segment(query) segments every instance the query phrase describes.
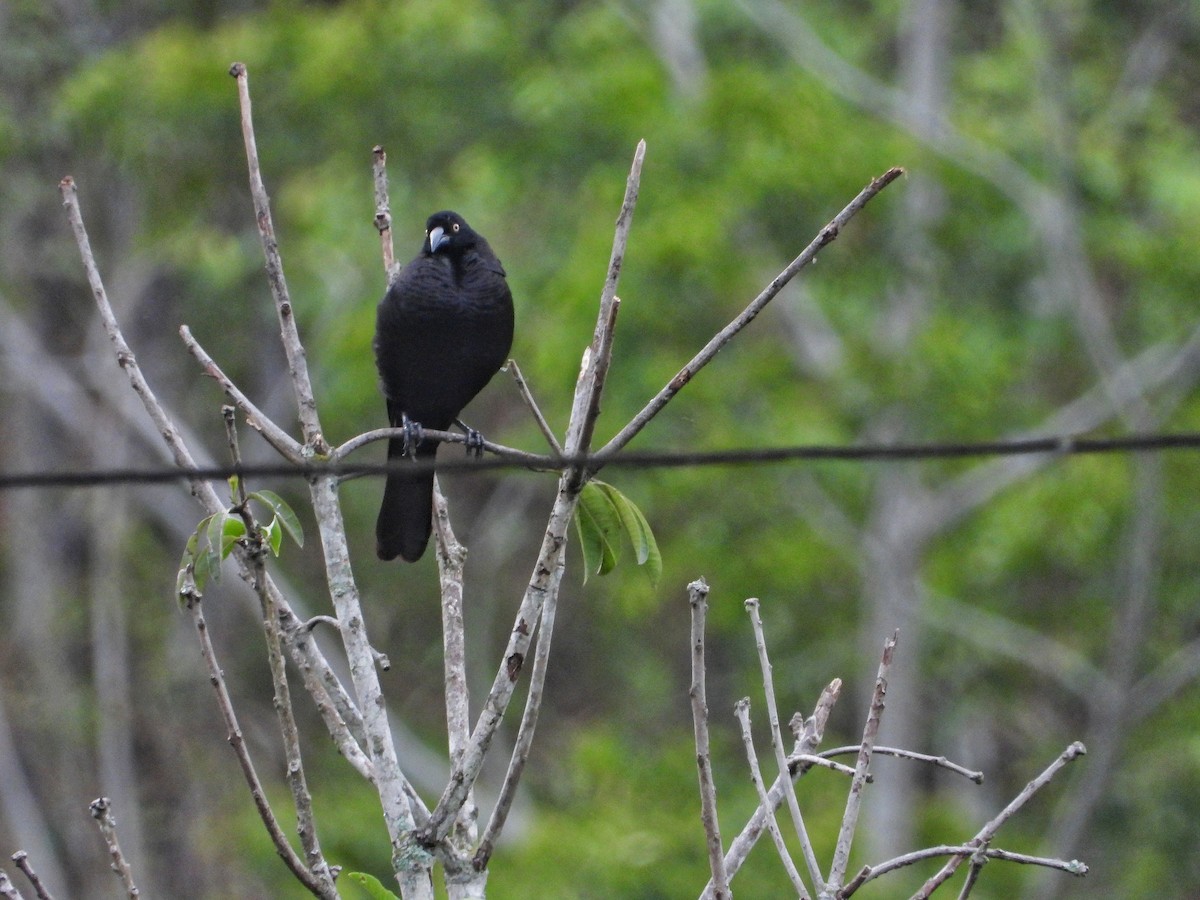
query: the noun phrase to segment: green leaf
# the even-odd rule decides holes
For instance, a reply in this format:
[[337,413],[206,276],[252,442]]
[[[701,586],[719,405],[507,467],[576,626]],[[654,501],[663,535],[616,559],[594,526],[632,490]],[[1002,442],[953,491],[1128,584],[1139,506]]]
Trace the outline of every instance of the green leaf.
[[398,900],[397,895],[388,889],[375,877],[366,873],[358,872],[345,873],[341,876],[342,880],[358,885],[370,900]]
[[202,590],[211,578],[214,583],[219,581],[221,558],[218,552],[210,544],[205,550],[197,554],[193,568],[194,579],[198,590]]
[[601,552],[598,535],[589,525],[586,530],[583,524],[584,518],[577,506],[573,519],[577,537],[583,558],[583,583],[586,584],[590,573],[599,557]]
[[205,535],[210,552],[218,550],[223,546],[226,521],[229,519],[229,514],[226,510],[209,517]]
[[246,530],[244,521],[239,516],[226,515],[220,538],[220,555],[222,559],[227,558],[235,542],[245,536]]
[[202,586],[198,581],[195,572],[201,532],[206,531],[212,516],[202,519],[187,541],[180,562],[180,566],[176,582],[176,593],[182,601],[184,589],[190,587],[199,592]]
[[257,500],[269,507],[282,526],[299,547],[303,548],[304,542],[303,528],[296,514],[287,502],[275,492],[268,490],[260,490],[250,494],[249,497]]
[[613,569],[619,558],[617,540],[621,526],[619,515],[606,493],[590,481],[581,490],[575,516],[575,520],[585,563],[585,584],[589,574],[605,575]]
[[662,573],[662,561],[660,552],[652,531],[643,513],[632,501],[611,484],[594,480],[590,485],[596,485],[606,496],[618,514],[620,522],[634,549],[639,566],[646,566],[646,571],[653,587],[657,587]]
[[278,558],[281,548],[284,530],[281,526],[279,517],[277,516],[272,519],[271,523],[262,530],[267,543],[275,557]]
[[239,476],[235,474],[228,477],[228,484],[230,491],[230,495],[231,503],[237,503],[239,480]]

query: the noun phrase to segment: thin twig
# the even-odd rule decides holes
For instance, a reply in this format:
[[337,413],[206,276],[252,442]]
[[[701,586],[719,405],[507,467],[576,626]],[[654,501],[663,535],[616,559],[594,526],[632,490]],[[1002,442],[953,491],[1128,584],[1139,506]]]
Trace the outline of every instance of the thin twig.
[[225,373],[194,337],[187,325],[179,328],[179,333],[189,353],[196,359],[206,374],[214,379],[230,399],[243,411],[248,425],[258,431],[269,444],[283,457],[294,464],[301,465],[308,461],[300,444],[259,409],[236,385]]
[[374,223],[380,237],[382,258],[388,285],[392,283],[398,271],[398,267],[395,261],[386,165],[387,157],[384,148],[377,144],[373,149],[373,177],[375,192],[375,212]]
[[481,871],[487,866],[515,798],[517,787],[530,753],[544,693],[544,685],[553,633],[559,586],[565,569],[565,560],[560,558],[554,575],[555,583],[547,595],[538,625],[533,667],[525,707],[501,790],[473,860],[474,869]]
[[323,454],[328,450],[323,438],[303,348],[297,330],[270,210],[269,200],[261,172],[254,131],[247,69],[243,63],[234,63],[229,70],[237,82],[242,131],[248,167],[250,190],[266,263],[266,270],[280,325],[290,376],[296,395],[299,417],[305,441],[314,453]]
[[116,829],[116,823],[111,811],[111,803],[108,797],[100,797],[90,803],[90,812],[95,821],[108,848],[111,859],[111,868],[121,881],[130,900],[136,900],[140,893],[134,881],[132,871],[120,847]]
[[844,883],[852,844],[875,742],[885,704],[888,677],[899,633],[898,629],[885,641],[871,702],[856,763],[855,774],[848,793],[846,806],[835,847],[830,873],[830,884],[836,888]]
[[[873,751],[875,755],[885,755],[922,762],[948,769],[970,780],[976,784],[982,784],[985,777],[983,772],[972,770],[950,761],[945,756],[935,756],[897,748],[881,746],[876,746]],[[820,752],[819,756],[826,759],[842,755],[860,752],[860,745],[848,745]]]
[[987,863],[988,859],[986,852],[988,848],[985,843],[971,854],[968,872],[958,896],[958,900],[967,900],[974,888],[982,872],[983,866]]
[[605,456],[614,454],[626,446],[673,397],[743,328],[748,325],[799,271],[815,260],[820,250],[837,238],[842,228],[875,196],[903,173],[902,168],[892,168],[871,182],[831,221],[826,225],[798,257],[791,263],[731,322],[708,342],[617,435],[612,438],[596,455]]
[[227,740],[234,751],[258,813],[279,855],[298,880],[310,891],[318,896],[323,896],[321,880],[309,871],[286,837],[270,805],[245,743],[222,670],[218,663],[201,605],[201,596],[193,592],[183,599],[192,615],[200,642],[201,650],[227,731]]
[[[1027,784],[1023,790],[999,813],[983,827],[967,845],[973,851],[984,844],[990,842],[998,829],[1010,818],[1023,807],[1034,794],[1048,783],[1065,765],[1086,753],[1086,749],[1081,742],[1074,742],[1036,778]],[[965,859],[969,858],[970,853],[955,856],[951,859],[912,896],[911,900],[926,900],[936,888],[950,878]]]
[[809,875],[818,894],[825,890],[825,885],[813,847],[805,826],[793,785],[784,747],[773,683],[772,668],[768,657],[764,631],[758,601],[755,597],[744,602],[752,624],[759,659],[764,691],[768,712],[771,741],[780,775],[780,782],[799,840]]
[[[279,722],[286,760],[286,779],[291,790],[297,818],[297,833],[305,852],[307,867],[315,882],[321,886],[320,896],[336,896],[334,881],[320,847],[311,797],[304,772],[299,735],[286,672],[278,613],[266,584],[265,555],[268,551],[260,528],[249,507],[244,479],[237,479],[238,503],[235,507],[245,527],[249,558],[254,576],[252,584],[260,603],[269,667],[274,688],[274,705]],[[236,410],[227,404],[222,410],[231,457],[236,466],[241,464],[241,458],[236,426]]]
[[[482,440],[480,445],[481,450],[533,469],[553,471],[561,468],[562,460],[556,457],[532,453]],[[337,463],[366,444],[378,441],[404,437],[404,429],[389,427],[371,430],[357,435],[330,451],[329,458],[330,463]],[[487,461],[467,459],[465,465],[447,465],[446,461],[435,463],[406,459],[404,472],[432,471],[436,468],[447,469],[469,469],[477,465],[487,468]],[[422,428],[422,441],[465,444],[469,438],[461,433]],[[381,466],[379,471],[387,471],[388,466]]]
[[[735,714],[739,721],[744,745],[751,774],[752,782],[758,795],[760,807],[766,809],[770,803],[762,777],[757,755],[754,746],[749,713],[750,701],[748,697],[740,699],[735,705]],[[807,888],[788,851],[774,814],[766,816],[766,826],[776,847],[777,852],[800,900],[808,900],[809,896]]]
[[558,456],[562,456],[562,447],[554,434],[532,394],[520,368],[515,359],[509,358],[507,365],[507,369],[517,386],[519,393],[534,417],[535,421],[554,454]]
[[23,851],[18,851],[12,855],[13,862],[24,874],[34,888],[36,897],[40,900],[53,900],[53,896],[46,888],[28,860],[28,854]]
[[708,726],[708,712],[706,694],[705,625],[709,587],[702,577],[687,585],[691,614],[691,648],[692,678],[689,693],[693,719],[701,805],[701,820],[705,834],[715,900],[730,900],[729,881],[725,867],[723,846],[720,835],[715,786],[712,773]]
[[574,407],[583,406],[582,415],[577,415],[573,407],[571,426],[564,444],[567,454],[585,453],[590,447],[596,421],[599,415],[602,392],[610,362],[615,322],[620,303],[616,293],[634,210],[639,195],[641,171],[646,151],[645,140],[640,140],[636,148],[621,208],[616,222],[612,251],[600,302],[596,327],[591,345],[591,356],[585,357],[587,374],[577,384],[585,389],[585,396],[576,391]]
[[1047,868],[1053,868],[1078,877],[1083,877],[1088,873],[1089,867],[1083,862],[1076,860],[1065,860],[1054,858],[1038,857],[995,848],[988,847],[985,852],[989,858],[1026,865],[1035,865]]
[[[787,757],[787,762],[789,769],[798,766],[826,768],[837,773],[852,777],[855,773],[855,769],[827,758],[823,755],[801,754],[792,754]],[[872,776],[868,774],[867,780],[869,784],[872,780]]]
[[[118,364],[126,374],[134,391],[140,398],[155,427],[166,443],[177,465],[184,470],[197,468],[196,463],[178,430],[167,414],[147,382],[130,347],[125,340],[103,284],[83,221],[75,182],[70,175],[60,181],[60,190],[103,328],[114,348]],[[221,506],[214,489],[206,481],[191,480],[191,492],[205,504]]]

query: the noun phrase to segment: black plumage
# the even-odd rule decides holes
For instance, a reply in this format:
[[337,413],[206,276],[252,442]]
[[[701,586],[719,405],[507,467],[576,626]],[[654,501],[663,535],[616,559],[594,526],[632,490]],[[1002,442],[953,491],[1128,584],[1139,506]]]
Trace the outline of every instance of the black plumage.
[[[511,348],[514,317],[512,299],[503,268],[487,241],[454,212],[442,211],[429,217],[422,251],[401,270],[378,307],[374,351],[391,426],[403,427],[406,421],[432,430],[448,430],[461,412],[505,362]],[[386,561],[398,556],[411,562],[421,558],[431,533],[433,474],[389,473],[376,528],[378,557]],[[418,460],[431,460],[436,453],[437,443],[419,440],[413,449]],[[405,456],[405,440],[389,440],[388,461]]]

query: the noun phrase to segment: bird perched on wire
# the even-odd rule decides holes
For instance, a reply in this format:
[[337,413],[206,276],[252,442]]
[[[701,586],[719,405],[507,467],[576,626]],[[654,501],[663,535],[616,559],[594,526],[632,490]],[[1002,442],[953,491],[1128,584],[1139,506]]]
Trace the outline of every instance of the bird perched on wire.
[[[505,363],[511,348],[514,323],[513,304],[504,269],[486,240],[455,212],[443,211],[428,217],[421,253],[401,269],[378,307],[374,351],[391,427],[405,427],[406,437],[389,440],[388,462],[409,456],[428,461],[436,455],[437,443],[421,439],[422,428],[447,431],[465,407]],[[378,557],[386,561],[398,556],[411,563],[422,556],[431,533],[433,473],[395,472],[388,474],[376,529]],[[479,442],[478,434],[468,431],[468,438]]]

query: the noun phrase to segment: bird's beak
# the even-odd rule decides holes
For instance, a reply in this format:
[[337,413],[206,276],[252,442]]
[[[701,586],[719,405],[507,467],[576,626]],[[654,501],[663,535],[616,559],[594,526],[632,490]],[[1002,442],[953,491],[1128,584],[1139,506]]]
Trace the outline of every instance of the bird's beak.
[[448,240],[442,227],[439,226],[432,229],[428,232],[428,242],[431,253],[435,253],[441,245]]

